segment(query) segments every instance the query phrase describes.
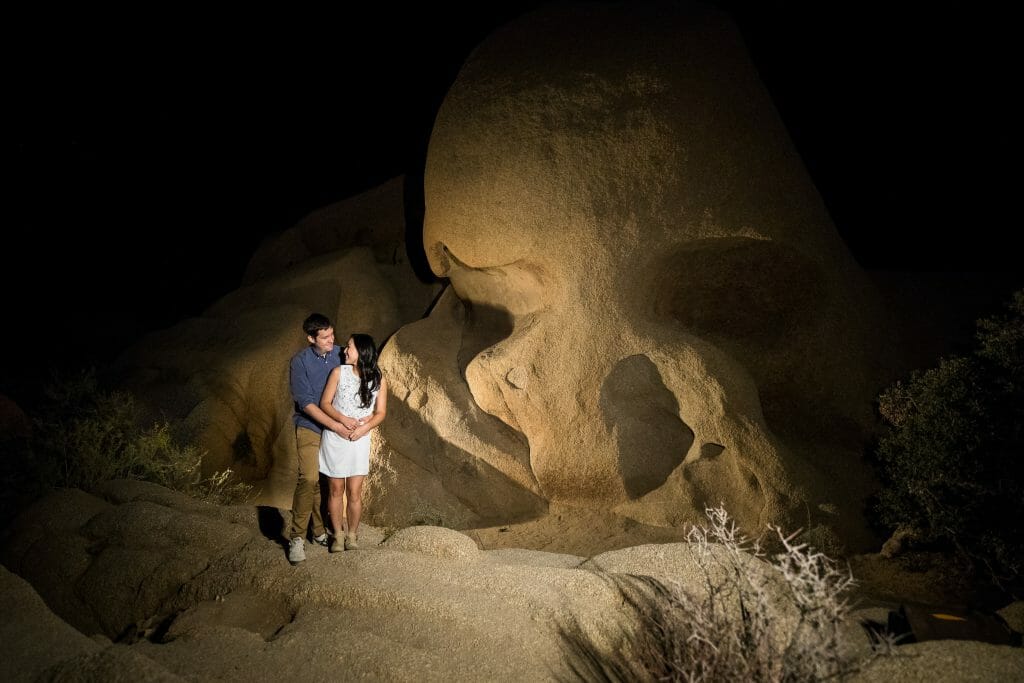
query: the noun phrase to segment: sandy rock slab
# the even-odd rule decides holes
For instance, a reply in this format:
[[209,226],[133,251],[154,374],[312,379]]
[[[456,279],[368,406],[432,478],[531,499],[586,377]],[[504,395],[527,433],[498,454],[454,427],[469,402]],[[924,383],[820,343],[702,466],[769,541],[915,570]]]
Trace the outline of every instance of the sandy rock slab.
[[0,680],[13,682],[18,681],[179,681],[184,680],[135,650],[123,645],[115,645],[101,635],[90,639],[55,615],[28,582],[0,566],[0,611],[5,617],[0,623],[0,638],[3,654],[0,658]]
[[[292,568],[276,530],[262,529],[255,509],[206,505],[149,483],[111,482],[92,494],[74,490],[57,491],[13,521],[3,542],[0,581],[5,618],[0,633],[0,676],[5,680],[317,680],[361,678],[396,680],[574,680],[582,653],[565,642],[567,625],[586,635],[599,656],[613,656],[627,627],[622,597],[603,574],[613,572],[685,577],[693,572],[690,548],[682,543],[653,543],[586,556],[511,548],[483,550],[471,536],[441,527],[408,527],[387,535],[369,526],[362,529],[360,550],[334,554],[310,542],[306,561]],[[969,673],[981,654],[990,659],[985,670],[1000,679],[1022,662],[1020,649],[951,642],[938,649],[928,644],[899,649],[908,656],[863,673],[863,680],[890,680],[887,667],[898,667],[899,680],[971,680],[934,677],[934,670]],[[56,544],[63,552],[43,552]]]
[[[364,525],[361,550],[335,554],[309,542],[306,563],[291,567],[278,533],[261,530],[255,509],[206,505],[151,484],[123,481],[109,483],[93,494],[63,489],[40,501],[11,524],[0,556],[8,569],[3,578],[22,587],[18,602],[33,601],[36,610],[8,609],[16,618],[8,644],[17,645],[36,666],[21,677],[27,680],[58,665],[64,672],[87,661],[99,672],[110,670],[114,656],[131,660],[125,670],[142,671],[135,679],[157,679],[171,675],[188,679],[263,680],[322,680],[339,676],[396,680],[545,679],[565,671],[557,635],[558,626],[570,613],[596,624],[613,614],[615,597],[593,574],[573,568],[585,558],[560,557],[553,564],[543,552],[505,550],[492,556],[464,534],[435,526],[401,529],[385,539],[381,531]],[[37,657],[19,643],[33,641],[47,657]],[[59,537],[61,552],[47,551]],[[11,659],[12,679],[20,664]]]
[[925,683],[974,681],[1014,683],[1024,680],[1024,649],[971,641],[941,640],[910,644],[899,647],[895,655],[877,659],[852,679],[858,683],[877,683],[897,681],[904,683]]

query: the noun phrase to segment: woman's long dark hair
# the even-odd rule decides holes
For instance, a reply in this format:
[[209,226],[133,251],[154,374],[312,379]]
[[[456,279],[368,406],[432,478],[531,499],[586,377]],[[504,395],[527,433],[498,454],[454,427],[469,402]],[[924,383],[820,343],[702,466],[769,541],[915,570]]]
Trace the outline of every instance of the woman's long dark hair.
[[360,407],[368,408],[373,397],[372,392],[380,389],[382,375],[377,363],[378,359],[377,349],[372,336],[365,334],[357,333],[351,335],[358,357],[356,362],[360,378],[360,385],[358,393],[360,401]]

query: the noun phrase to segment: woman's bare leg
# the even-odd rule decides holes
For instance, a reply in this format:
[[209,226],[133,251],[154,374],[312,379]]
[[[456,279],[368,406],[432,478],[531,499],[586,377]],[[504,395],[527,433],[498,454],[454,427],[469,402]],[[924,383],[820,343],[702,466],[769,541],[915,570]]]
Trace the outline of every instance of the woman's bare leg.
[[349,477],[345,480],[346,484],[348,498],[347,505],[347,517],[349,534],[357,538],[361,515],[361,504],[362,486],[366,475],[355,475]]
[[340,478],[328,477],[329,487],[328,510],[331,524],[334,535],[336,539],[342,539],[344,535],[345,519],[344,514],[344,499],[346,488],[346,478]]

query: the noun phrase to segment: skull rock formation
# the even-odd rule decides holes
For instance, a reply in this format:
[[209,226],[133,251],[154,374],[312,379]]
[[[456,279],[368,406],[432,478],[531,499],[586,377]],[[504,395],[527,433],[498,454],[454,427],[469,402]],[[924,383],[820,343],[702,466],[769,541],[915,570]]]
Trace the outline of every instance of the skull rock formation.
[[[702,519],[704,505],[722,503],[749,530],[771,523],[826,524],[854,547],[866,540],[860,510],[870,482],[860,454],[872,424],[871,400],[883,382],[875,333],[883,326],[880,303],[834,226],[731,22],[719,12],[695,3],[554,5],[525,16],[494,33],[471,54],[443,102],[430,141],[425,176],[424,244],[433,272],[450,279],[451,289],[427,318],[400,329],[381,357],[396,393],[394,411],[403,417],[383,424],[376,454],[404,470],[432,473],[443,483],[445,506],[462,506],[461,519],[524,516],[548,500],[607,507],[647,524],[672,527]],[[470,468],[485,469],[501,490],[463,486]],[[425,460],[427,438],[445,446]]]

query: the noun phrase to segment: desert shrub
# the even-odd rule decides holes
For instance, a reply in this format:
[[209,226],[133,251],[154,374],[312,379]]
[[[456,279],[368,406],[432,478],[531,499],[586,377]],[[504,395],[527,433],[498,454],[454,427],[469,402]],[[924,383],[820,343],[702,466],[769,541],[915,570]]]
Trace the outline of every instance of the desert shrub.
[[125,392],[108,392],[101,390],[94,370],[87,370],[67,376],[54,375],[43,389],[43,399],[33,419],[32,449],[36,455],[36,467],[56,486],[90,489],[100,482],[116,478],[141,478],[143,465],[132,460],[136,450],[128,447],[138,431],[138,413],[133,397]]
[[993,364],[1002,371],[1003,380],[1009,383],[1008,388],[1020,391],[1024,383],[1024,289],[1014,294],[1008,306],[1008,313],[984,319],[978,321],[977,339],[979,343],[978,356]]
[[100,386],[94,370],[86,370],[70,376],[54,376],[44,389],[42,401],[35,411],[32,434],[25,447],[27,454],[15,476],[23,485],[43,483],[55,487],[72,487],[89,490],[104,481],[121,478],[150,481],[210,502],[229,503],[243,501],[252,488],[234,479],[232,471],[227,470],[204,477],[201,466],[203,454],[193,445],[182,444],[175,440],[170,422],[155,423],[148,427],[140,425],[140,412],[132,395],[123,391],[107,391]]
[[586,680],[645,681],[817,681],[849,675],[862,663],[846,641],[844,625],[851,610],[845,596],[854,585],[853,576],[828,557],[776,530],[780,550],[769,555],[758,542],[743,537],[722,507],[707,510],[710,527],[695,527],[688,536],[703,584],[698,591],[679,582],[662,581],[648,576],[608,573],[602,575],[621,593],[632,622],[611,654],[595,645],[578,627],[564,629],[574,673]]
[[977,321],[977,346],[968,353],[941,359],[937,367],[913,372],[907,381],[898,381],[880,394],[878,407],[886,428],[875,450],[882,484],[874,508],[881,523],[889,531],[900,530],[917,542],[950,549],[997,584],[1007,588],[1020,584],[1024,567],[1024,291],[1014,294],[1008,313]]
[[127,444],[125,461],[132,463],[135,469],[132,475],[123,475],[153,482],[208,502],[227,504],[243,502],[251,492],[252,487],[236,479],[231,469],[226,469],[207,476],[202,475],[202,454],[195,446],[178,444],[172,436],[170,424],[163,422],[144,430],[139,430]]

